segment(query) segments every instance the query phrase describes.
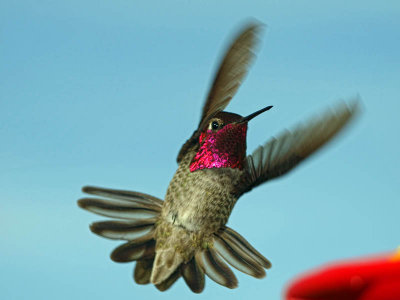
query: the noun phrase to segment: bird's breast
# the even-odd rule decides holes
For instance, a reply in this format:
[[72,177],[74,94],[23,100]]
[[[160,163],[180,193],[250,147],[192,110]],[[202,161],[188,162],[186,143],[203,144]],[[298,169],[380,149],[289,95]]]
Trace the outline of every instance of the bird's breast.
[[162,213],[164,220],[192,231],[206,231],[215,232],[228,221],[229,216],[237,199],[234,192],[235,188],[239,181],[242,171],[238,169],[228,168],[222,168],[206,169],[190,172],[189,167],[190,161],[188,160],[181,163],[172,180],[168,188]]

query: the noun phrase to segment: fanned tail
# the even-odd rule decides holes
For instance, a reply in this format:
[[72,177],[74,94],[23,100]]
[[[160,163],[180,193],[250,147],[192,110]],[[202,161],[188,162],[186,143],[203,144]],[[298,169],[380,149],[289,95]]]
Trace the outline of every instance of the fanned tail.
[[83,192],[99,197],[82,198],[78,201],[78,205],[82,208],[97,214],[121,220],[102,221],[91,224],[90,228],[92,232],[103,237],[111,239],[123,240],[128,241],[116,248],[111,254],[111,260],[118,262],[126,262],[137,261],[134,273],[134,280],[139,284],[146,284],[150,283],[150,276],[153,264],[155,253],[155,241],[154,237],[155,225],[162,208],[163,201],[155,197],[146,194],[135,192],[87,186],[82,189]]
[[[113,261],[122,263],[127,262],[137,261],[135,267],[133,276],[136,283],[141,284],[149,284],[154,263],[155,255],[155,226],[163,204],[162,200],[147,194],[129,191],[102,188],[98,187],[87,186],[81,190],[86,193],[97,196],[78,200],[78,205],[82,208],[97,214],[112,218],[121,219],[119,220],[99,221],[90,225],[90,230],[94,233],[100,236],[111,239],[128,241],[113,250],[110,256]],[[177,270],[154,286],[162,292],[170,288],[181,275],[179,267]]]
[[225,261],[238,270],[256,278],[262,278],[266,276],[265,269],[269,269],[271,267],[271,263],[248,243],[240,234],[228,227],[224,227],[218,232],[214,234],[213,241],[213,246],[198,251],[195,256],[195,261],[201,268],[201,269],[209,278],[218,283],[229,288],[235,288],[238,286],[238,282],[235,276]]
[[[178,278],[182,276],[189,288],[195,293],[200,293],[203,291],[205,284],[205,272],[194,256],[197,250],[193,249],[193,253],[191,255],[184,257],[189,260],[187,262],[175,245],[183,245],[190,238],[182,231],[175,233],[175,238],[170,236],[165,240],[161,239],[161,246],[157,249],[150,280],[160,290],[165,290],[165,286],[171,286]],[[184,248],[187,250],[191,247],[187,244]],[[180,241],[176,239],[177,236],[182,239]]]
[[84,187],[83,192],[96,196],[80,199],[77,204],[82,208],[97,214],[112,218],[119,219],[95,222],[90,225],[91,231],[100,236],[111,239],[127,241],[112,251],[111,257],[113,261],[122,263],[136,261],[133,277],[136,283],[141,284],[154,283],[157,289],[164,291],[169,288],[182,276],[189,288],[195,293],[200,293],[204,290],[205,282],[205,274],[214,281],[229,288],[236,288],[238,284],[237,279],[226,262],[240,271],[257,278],[262,278],[266,275],[265,270],[271,267],[270,262],[256,250],[240,235],[229,227],[224,227],[213,235],[211,242],[208,247],[200,247],[195,250],[192,258],[186,262],[172,246],[156,250],[155,230],[162,207],[163,201],[150,195],[135,192],[107,189],[95,187]]

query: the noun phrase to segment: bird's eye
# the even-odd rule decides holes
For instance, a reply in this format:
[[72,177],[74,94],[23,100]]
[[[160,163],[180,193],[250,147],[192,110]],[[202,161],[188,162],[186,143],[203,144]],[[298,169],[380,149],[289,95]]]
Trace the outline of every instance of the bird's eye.
[[217,121],[213,121],[211,125],[212,130],[217,130],[219,127],[219,123]]

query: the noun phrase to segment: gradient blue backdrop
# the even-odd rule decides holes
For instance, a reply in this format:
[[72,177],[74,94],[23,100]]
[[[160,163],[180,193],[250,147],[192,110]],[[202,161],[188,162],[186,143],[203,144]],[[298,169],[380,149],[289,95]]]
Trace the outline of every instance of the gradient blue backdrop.
[[[157,299],[220,299],[228,296],[232,299],[279,299],[286,283],[298,273],[328,261],[391,250],[399,245],[400,183],[399,177],[400,47],[400,1],[227,1],[21,1],[1,1],[0,10],[0,299]],[[89,184],[142,191],[162,198],[175,169],[177,151],[197,124],[202,104],[217,60],[230,37],[248,17],[254,17],[267,24],[258,58],[244,84],[227,109],[245,115],[267,105],[275,105],[272,110],[251,122],[248,134],[248,147],[250,151],[284,128],[289,127],[337,100],[360,95],[363,101],[363,115],[345,134],[287,176],[260,187],[239,199],[228,224],[240,232],[274,263],[266,279],[258,280],[238,273],[239,288],[231,291],[208,280],[203,294],[195,297],[181,281],[163,295],[153,287],[133,285],[132,274],[133,264],[115,264],[107,256],[119,242],[102,239],[89,232],[88,223],[102,218],[80,210],[76,205],[81,186]]]

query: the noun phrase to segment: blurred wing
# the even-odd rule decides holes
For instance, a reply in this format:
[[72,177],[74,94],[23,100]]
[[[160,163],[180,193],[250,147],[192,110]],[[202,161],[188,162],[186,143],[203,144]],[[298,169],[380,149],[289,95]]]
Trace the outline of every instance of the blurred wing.
[[293,131],[286,130],[277,137],[272,139],[262,146],[260,146],[250,155],[246,157],[245,164],[245,170],[242,184],[240,188],[239,194],[242,194],[267,181],[285,174],[296,166],[302,161],[308,157],[330,140],[352,119],[357,112],[359,106],[357,101],[354,101],[349,104],[340,103],[333,108],[328,110],[319,116],[314,118],[303,124],[299,124]]
[[252,24],[245,27],[234,40],[234,41],[228,49],[219,67],[210,90],[203,108],[202,114],[198,128],[193,134],[191,138],[183,145],[178,155],[177,161],[179,163],[185,154],[197,141],[201,130],[208,120],[218,112],[223,111],[235,94],[246,75],[250,65],[254,57],[254,49],[257,43],[257,35],[261,28],[261,24]]
[[237,91],[240,85],[244,79],[247,73],[254,56],[254,49],[257,43],[257,37],[261,28],[259,24],[252,24],[243,29],[229,48],[217,72],[203,108],[200,124],[205,120],[207,120],[216,113],[224,110]]

